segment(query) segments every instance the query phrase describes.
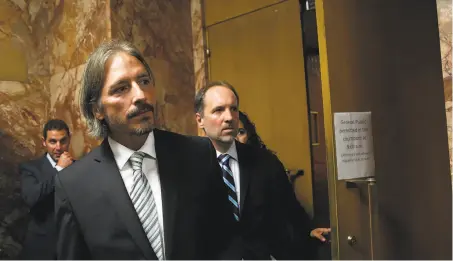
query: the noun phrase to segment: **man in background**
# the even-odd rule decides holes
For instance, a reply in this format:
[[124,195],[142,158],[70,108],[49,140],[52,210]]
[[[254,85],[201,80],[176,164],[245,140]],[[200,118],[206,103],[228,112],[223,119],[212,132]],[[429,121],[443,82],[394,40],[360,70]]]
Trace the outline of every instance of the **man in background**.
[[236,221],[237,238],[230,242],[228,256],[232,259],[313,259],[310,235],[311,226],[309,218],[299,204],[286,177],[285,170],[278,158],[268,150],[235,141],[239,124],[239,97],[235,89],[229,83],[220,81],[211,83],[197,92],[195,99],[195,109],[197,124],[208,136],[216,150],[216,154],[227,192],[224,196],[230,202],[230,217]]
[[21,176],[21,187],[22,197],[30,209],[30,213],[31,219],[29,223],[25,238],[23,249],[21,255],[21,259],[55,259],[56,255],[56,234],[54,212],[54,193],[55,191],[54,180],[59,171],[67,167],[73,163],[73,158],[69,152],[70,140],[70,134],[68,126],[64,121],[57,119],[51,119],[45,125],[43,131],[42,143],[47,152],[42,157],[19,165],[19,172]]

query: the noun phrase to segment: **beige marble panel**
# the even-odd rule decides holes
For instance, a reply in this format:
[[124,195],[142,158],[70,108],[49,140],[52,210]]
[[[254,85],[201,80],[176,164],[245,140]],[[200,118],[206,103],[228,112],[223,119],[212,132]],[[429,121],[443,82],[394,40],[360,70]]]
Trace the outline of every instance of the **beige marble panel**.
[[[206,48],[205,32],[204,28],[203,9],[202,11],[203,6],[201,0],[191,0],[192,31],[193,57],[194,63],[195,91],[197,91],[207,84],[208,78]],[[201,129],[197,129],[198,136],[205,136],[205,132]]]
[[56,74],[61,73],[85,63],[88,56],[102,41],[110,38],[110,24],[108,4],[108,0],[71,0],[67,1],[61,0],[56,0],[57,2],[55,9],[50,42],[51,54],[51,59],[50,68],[51,74]]
[[205,48],[205,35],[203,19],[202,12],[202,7],[201,0],[191,0],[192,31],[193,45],[193,49],[195,80],[195,89],[198,90],[204,86],[208,78],[207,69],[207,62]]
[[74,157],[78,159],[90,151],[94,147],[98,146],[100,141],[93,138],[87,134],[85,122],[80,112],[79,101],[79,95],[82,75],[85,64],[83,64],[64,72],[53,75],[50,79],[50,112],[49,114],[50,118],[56,118],[64,120],[68,125],[72,134],[70,151]]
[[[26,227],[26,214],[28,210],[23,203],[20,194],[20,177],[18,171],[18,164],[23,161],[38,157],[43,154],[40,137],[43,124],[48,118],[48,110],[50,103],[49,86],[49,50],[47,42],[53,19],[54,6],[52,1],[39,1],[1,0],[0,5],[0,39],[12,42],[26,57],[27,75],[23,82],[11,81],[0,81],[0,235],[0,248],[4,251],[0,252],[0,259],[16,259],[21,249],[21,243]],[[0,67],[17,66],[24,66],[23,61],[18,64],[10,63],[1,63]]]
[[193,114],[194,74],[191,17],[191,9],[190,2],[185,0],[161,1],[133,0],[129,1],[111,0],[111,35],[113,39],[122,39],[130,41],[141,51],[152,68],[156,76],[156,84],[159,93],[158,106],[160,116],[158,120],[164,129],[186,134],[196,135],[196,127]]
[[453,161],[452,138],[452,69],[452,52],[453,48],[452,41],[452,1],[448,0],[437,0],[437,12],[438,16],[439,32],[441,52],[441,56],[442,68],[444,80],[444,85],[445,103],[447,122],[447,129],[449,146],[450,158],[450,167],[453,183]]
[[[8,0],[2,0],[0,3],[0,39],[11,41],[20,49],[24,52],[27,58],[28,70],[28,74],[49,76],[49,59],[50,53],[47,44],[48,37],[52,27],[54,10],[54,6],[51,1],[37,1],[32,0],[28,2]],[[1,66],[6,66],[3,63]]]
[[[20,177],[18,171],[18,163],[25,161],[43,154],[41,143],[41,133],[42,127],[48,116],[47,108],[49,107],[48,89],[47,87],[49,80],[47,76],[36,76],[30,75],[28,83],[1,81],[0,86],[0,205],[0,246],[8,258],[16,259],[21,247],[20,243],[24,234],[26,226],[26,215],[28,211],[23,202],[20,195]],[[6,258],[2,255],[1,259]]]

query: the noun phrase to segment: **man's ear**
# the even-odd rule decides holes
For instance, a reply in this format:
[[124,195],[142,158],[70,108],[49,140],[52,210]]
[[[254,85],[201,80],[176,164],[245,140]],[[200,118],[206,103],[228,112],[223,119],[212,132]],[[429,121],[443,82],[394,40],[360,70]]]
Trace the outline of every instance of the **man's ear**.
[[103,121],[105,117],[103,112],[100,110],[98,105],[94,105],[93,108],[93,112],[96,118],[97,119],[102,121],[102,119]]
[[42,143],[44,147],[47,147],[46,141],[43,136],[42,138],[41,136]]
[[200,113],[196,113],[195,116],[196,116],[196,120],[198,127],[198,128],[203,129],[204,129],[204,122],[202,117]]

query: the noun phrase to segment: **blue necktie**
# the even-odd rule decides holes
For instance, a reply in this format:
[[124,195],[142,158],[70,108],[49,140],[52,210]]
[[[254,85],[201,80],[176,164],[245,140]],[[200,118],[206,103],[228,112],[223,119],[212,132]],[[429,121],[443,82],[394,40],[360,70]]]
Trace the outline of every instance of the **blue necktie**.
[[220,155],[219,155],[218,159],[220,163],[222,171],[224,183],[226,184],[228,191],[228,199],[231,204],[233,211],[234,217],[236,221],[239,221],[240,217],[239,206],[237,196],[233,174],[231,170],[229,165],[229,161],[231,157],[229,154],[222,154]]

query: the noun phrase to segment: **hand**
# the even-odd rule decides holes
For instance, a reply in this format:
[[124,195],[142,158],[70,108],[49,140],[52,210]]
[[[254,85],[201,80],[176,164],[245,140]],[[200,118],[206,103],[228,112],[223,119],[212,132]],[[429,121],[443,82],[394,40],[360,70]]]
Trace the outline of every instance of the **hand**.
[[61,167],[63,168],[67,167],[73,163],[73,161],[72,157],[69,152],[64,152],[60,157],[56,165]]
[[331,232],[331,229],[329,228],[315,228],[317,229],[313,229],[310,233],[310,236],[314,238],[316,238],[323,242],[327,241],[323,235],[325,235]]

